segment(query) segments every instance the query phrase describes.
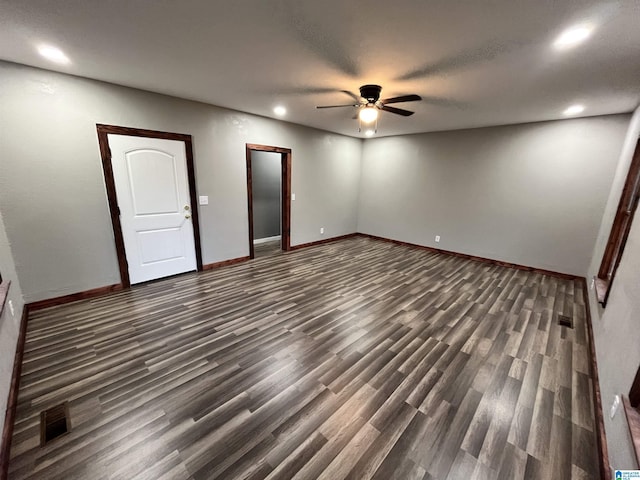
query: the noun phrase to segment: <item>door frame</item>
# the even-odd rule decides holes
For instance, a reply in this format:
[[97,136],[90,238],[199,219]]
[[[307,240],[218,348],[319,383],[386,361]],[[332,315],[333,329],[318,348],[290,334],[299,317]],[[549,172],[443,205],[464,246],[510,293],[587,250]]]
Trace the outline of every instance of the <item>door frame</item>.
[[108,140],[108,134],[115,134],[128,136],[181,141],[185,146],[186,162],[190,202],[192,206],[191,211],[193,225],[194,243],[196,258],[197,271],[203,271],[198,210],[196,192],[195,173],[191,135],[102,124],[96,124],[99,145],[110,213],[114,236],[122,287],[127,289],[131,286],[120,218],[120,214],[111,159],[111,152]]
[[279,147],[255,144],[246,144],[247,191],[248,205],[249,237],[249,245],[250,259],[254,259],[253,230],[253,199],[252,186],[251,151],[273,152],[279,153],[281,157],[281,193],[282,197],[281,206],[281,250],[286,251],[291,251],[290,238],[291,208],[291,165],[292,153],[291,149]]

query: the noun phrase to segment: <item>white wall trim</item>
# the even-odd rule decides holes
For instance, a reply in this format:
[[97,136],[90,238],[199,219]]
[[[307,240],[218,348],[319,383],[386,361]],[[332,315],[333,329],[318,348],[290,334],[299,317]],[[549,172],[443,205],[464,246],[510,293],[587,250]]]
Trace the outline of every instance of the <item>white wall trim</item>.
[[281,235],[276,235],[278,236],[267,237],[259,239],[254,239],[253,242],[254,245],[265,243],[281,239]]

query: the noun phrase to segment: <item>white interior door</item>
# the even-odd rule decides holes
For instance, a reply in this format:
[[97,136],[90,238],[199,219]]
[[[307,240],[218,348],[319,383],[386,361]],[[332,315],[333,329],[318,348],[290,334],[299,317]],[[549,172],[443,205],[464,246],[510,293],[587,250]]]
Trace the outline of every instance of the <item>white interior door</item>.
[[109,134],[108,137],[124,242],[131,285],[197,269],[185,149],[184,142],[172,140]]

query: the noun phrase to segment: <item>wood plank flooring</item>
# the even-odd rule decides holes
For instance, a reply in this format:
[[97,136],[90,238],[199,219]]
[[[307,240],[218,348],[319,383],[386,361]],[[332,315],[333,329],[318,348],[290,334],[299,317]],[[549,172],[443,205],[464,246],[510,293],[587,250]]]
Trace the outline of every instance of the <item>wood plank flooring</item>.
[[[358,237],[263,258],[209,272],[175,277],[97,299],[34,312],[29,323],[10,467],[10,479],[425,479],[596,479],[598,471],[584,305],[579,283]],[[39,447],[39,411],[69,400],[72,433]],[[557,325],[558,313],[573,317],[574,330]]]
[[278,254],[282,252],[280,240],[273,241],[258,244],[254,246],[254,252],[255,258],[258,258]]

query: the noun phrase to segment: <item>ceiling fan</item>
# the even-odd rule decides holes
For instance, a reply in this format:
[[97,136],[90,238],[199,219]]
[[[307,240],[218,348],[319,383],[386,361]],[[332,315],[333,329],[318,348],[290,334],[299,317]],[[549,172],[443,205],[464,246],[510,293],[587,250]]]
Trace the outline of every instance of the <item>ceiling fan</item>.
[[354,107],[359,109],[356,118],[359,118],[362,123],[369,124],[375,122],[378,117],[379,111],[383,111],[403,116],[411,116],[415,112],[407,110],[389,106],[389,104],[417,101],[423,100],[420,96],[415,94],[407,95],[384,99],[380,99],[382,87],[378,85],[364,85],[359,88],[360,97],[348,91],[342,91],[353,97],[357,103],[351,104],[339,105],[317,106],[318,109],[348,107]]

